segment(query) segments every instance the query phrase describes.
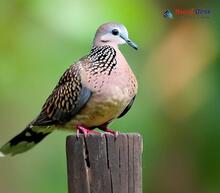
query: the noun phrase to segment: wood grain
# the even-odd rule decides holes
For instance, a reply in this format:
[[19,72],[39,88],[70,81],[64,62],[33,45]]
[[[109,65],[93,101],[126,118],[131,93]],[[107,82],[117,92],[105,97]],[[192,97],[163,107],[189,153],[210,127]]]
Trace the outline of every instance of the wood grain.
[[141,161],[142,149],[142,137],[138,134],[119,134],[117,138],[108,134],[103,135],[88,135],[87,137],[80,135],[78,139],[75,135],[67,137],[66,149],[67,151],[67,163],[68,185],[69,193],[142,193],[142,165]]

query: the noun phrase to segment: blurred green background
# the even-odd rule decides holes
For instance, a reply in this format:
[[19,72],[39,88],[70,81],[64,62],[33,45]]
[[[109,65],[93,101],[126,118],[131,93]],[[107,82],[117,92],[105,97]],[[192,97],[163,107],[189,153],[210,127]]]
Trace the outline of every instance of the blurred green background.
[[[26,126],[38,113],[45,99],[50,93],[61,75],[69,65],[90,51],[92,40],[96,29],[100,24],[110,21],[122,22],[128,29],[130,36],[139,46],[139,51],[137,52],[127,46],[120,47],[136,75],[139,82],[139,92],[131,111],[123,118],[112,124],[111,128],[126,132],[138,132],[142,134],[144,139],[143,170],[143,193],[215,193],[220,192],[220,79],[220,54],[219,50],[220,36],[220,5],[218,1],[190,3],[183,1],[154,1],[134,0],[90,1],[56,0],[52,1],[46,0],[31,1],[25,0],[0,0],[0,145],[2,145]],[[0,193],[62,193],[67,192],[66,161],[65,152],[65,137],[71,133],[57,131],[29,152],[14,157],[0,159]],[[167,8],[171,9],[176,8],[184,9],[191,8],[206,8],[212,10],[209,18],[182,18],[174,16],[173,20],[163,18],[162,14]]]

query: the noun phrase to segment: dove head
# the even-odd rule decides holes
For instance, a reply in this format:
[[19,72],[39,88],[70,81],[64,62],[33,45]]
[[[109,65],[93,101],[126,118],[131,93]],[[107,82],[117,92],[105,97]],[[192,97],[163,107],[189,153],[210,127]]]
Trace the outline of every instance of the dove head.
[[127,44],[133,48],[137,50],[138,48],[138,47],[134,42],[130,40],[128,36],[128,32],[125,26],[121,24],[117,23],[107,23],[102,25],[97,29],[93,43],[93,46],[100,46],[109,45],[115,47],[121,44]]

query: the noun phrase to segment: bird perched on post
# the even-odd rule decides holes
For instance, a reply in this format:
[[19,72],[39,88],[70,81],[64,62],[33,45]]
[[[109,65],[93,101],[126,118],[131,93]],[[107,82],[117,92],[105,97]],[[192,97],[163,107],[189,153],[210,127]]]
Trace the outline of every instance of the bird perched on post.
[[135,76],[118,47],[121,44],[129,44],[132,48],[137,49],[137,45],[128,38],[128,32],[124,25],[116,23],[107,23],[100,26],[97,31],[93,42],[93,46],[90,53],[82,58],[77,62],[69,67],[64,73],[49,97],[48,97],[39,114],[22,132],[10,140],[10,141],[0,148],[0,156],[13,155],[24,152],[30,149],[57,128],[72,130],[76,129],[78,133],[88,134],[89,133],[97,133],[93,129],[98,128],[106,132],[116,134],[118,133],[107,128],[107,125],[114,120],[125,115],[133,104],[137,91],[138,86]]

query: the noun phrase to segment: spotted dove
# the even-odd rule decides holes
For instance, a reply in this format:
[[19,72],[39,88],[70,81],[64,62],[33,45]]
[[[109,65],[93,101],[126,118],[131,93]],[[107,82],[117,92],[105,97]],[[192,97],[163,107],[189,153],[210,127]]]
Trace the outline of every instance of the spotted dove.
[[116,134],[116,131],[113,131],[107,128],[107,125],[114,120],[123,116],[128,112],[134,101],[137,91],[138,86],[135,76],[118,47],[118,45],[126,43],[136,50],[138,46],[128,38],[128,31],[122,24],[114,23],[107,23],[100,26],[97,31],[93,42],[93,46],[90,53],[82,58],[77,62],[69,67],[64,73],[56,86],[44,104],[40,113],[22,132],[10,140],[10,141],[0,148],[0,156],[13,155],[27,151],[39,142],[54,130],[59,128],[71,130],[76,129],[78,133],[86,133],[96,132],[92,129],[98,128],[106,132]]

